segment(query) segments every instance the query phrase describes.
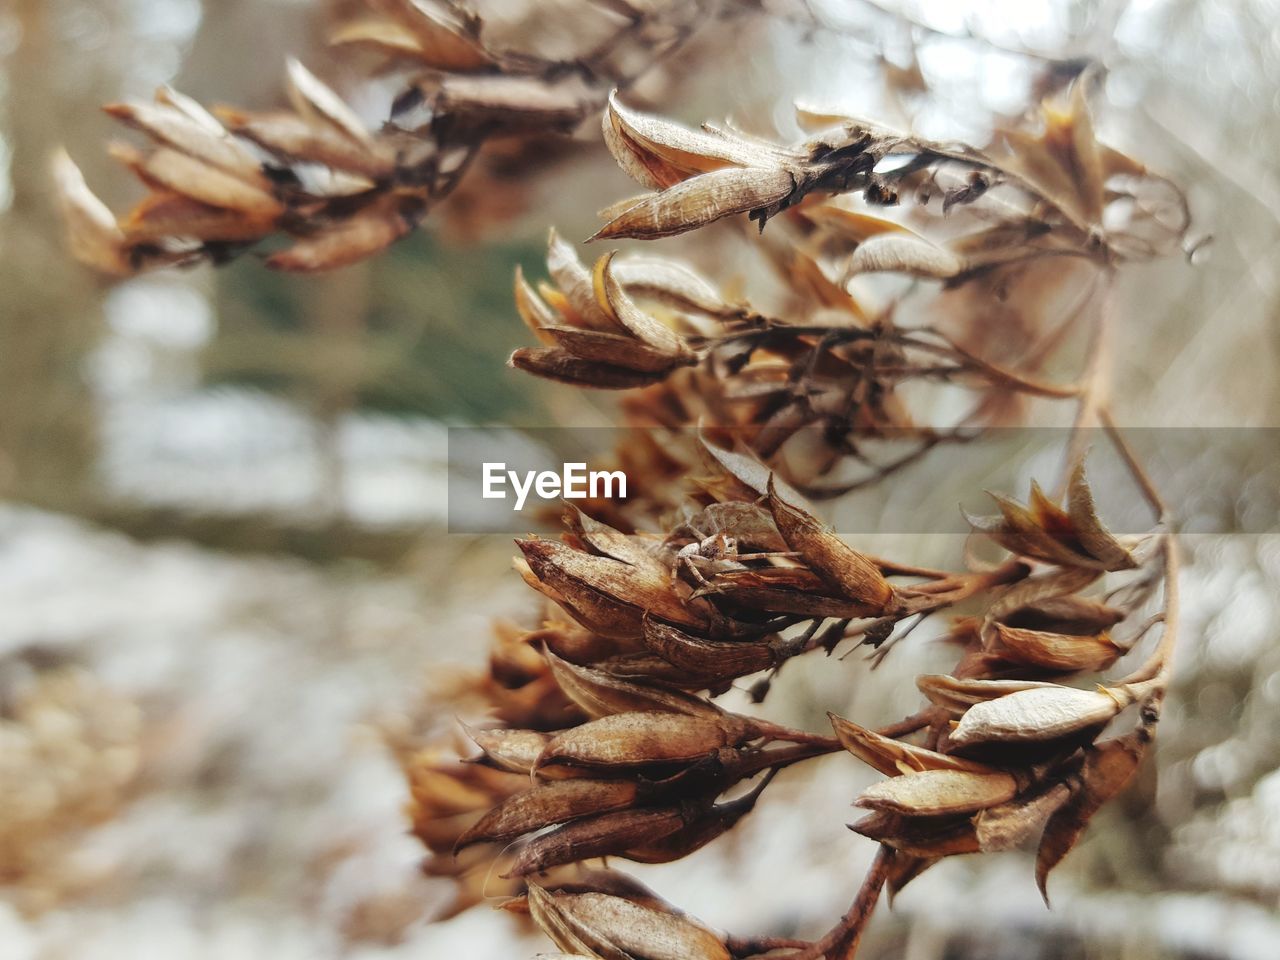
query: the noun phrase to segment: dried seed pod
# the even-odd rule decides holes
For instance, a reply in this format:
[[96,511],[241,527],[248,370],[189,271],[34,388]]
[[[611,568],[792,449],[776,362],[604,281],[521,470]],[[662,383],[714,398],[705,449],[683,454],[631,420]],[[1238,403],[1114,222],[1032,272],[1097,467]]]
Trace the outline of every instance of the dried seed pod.
[[877,272],[897,272],[933,279],[951,279],[966,269],[965,261],[954,253],[922,238],[898,233],[878,233],[861,242],[849,260],[847,271],[848,275]]
[[613,262],[611,270],[613,275],[628,293],[635,297],[656,301],[677,309],[719,318],[736,316],[743,308],[725,302],[715,288],[704,278],[683,264],[665,259],[628,257]]
[[480,730],[463,725],[467,734],[484,753],[484,757],[500,769],[518,773],[531,773],[539,756],[553,737],[549,734],[535,730],[505,729]]
[[568,612],[590,629],[607,637],[627,638],[641,636],[641,621],[645,613],[672,623],[697,629],[705,625],[705,618],[677,598],[671,580],[661,571],[647,570],[606,557],[588,554],[556,541],[532,539],[516,541],[534,576],[562,598]]
[[849,829],[860,835],[884,844],[906,855],[929,859],[980,852],[981,848],[972,819],[963,815],[952,817],[906,817],[899,814],[877,811],[850,825]]
[[744,641],[714,641],[695,636],[663,623],[646,618],[643,625],[643,640],[647,647],[670,664],[688,671],[700,677],[714,677],[722,679],[732,679],[770,668],[779,662],[774,648],[770,644]]
[[600,893],[550,894],[535,884],[530,884],[529,897],[530,911],[536,922],[562,950],[583,951],[586,955],[634,960],[730,960],[730,953],[720,938],[686,916],[628,899]]
[[884,608],[874,604],[830,595],[831,588],[826,580],[807,570],[800,568],[768,567],[746,570],[731,570],[716,574],[713,580],[694,593],[694,597],[712,596],[747,609],[775,614],[788,613],[809,617],[861,618],[879,615]]
[[1037,689],[1061,689],[1060,685],[1043,681],[1008,679],[991,680],[985,679],[963,679],[945,675],[921,675],[916,678],[917,688],[933,703],[958,715],[967,710],[971,706],[1018,692]]
[[541,783],[528,790],[506,798],[460,836],[455,845],[456,851],[478,842],[506,840],[555,824],[629,807],[636,801],[639,788],[635,783],[624,780],[595,780],[576,778]]
[[1005,696],[975,704],[966,711],[959,724],[950,734],[950,742],[959,745],[997,741],[1048,741],[1104,725],[1134,700],[1125,688],[1099,688],[1095,690],[1083,690],[1062,686],[1050,686],[1011,693]]
[[395,152],[384,142],[358,142],[326,125],[317,125],[296,114],[287,112],[257,113],[219,108],[218,116],[229,130],[257,144],[280,160],[317,164],[377,180],[388,178],[396,171]]
[[983,775],[998,772],[993,768],[978,762],[932,750],[886,737],[832,713],[827,713],[834,731],[841,743],[850,753],[880,772],[892,776],[927,771],[954,771]]
[[634,111],[622,104],[615,90],[610,96],[603,120],[606,135],[611,136],[610,149],[625,171],[632,172],[632,162],[637,161],[648,176],[636,176],[639,181],[655,189],[663,189],[689,177],[730,166],[743,167],[776,167],[786,156],[785,151],[759,142],[748,142],[706,131],[692,130],[661,118]]
[[546,657],[552,673],[563,692],[590,717],[597,718],[623,713],[650,712],[666,712],[715,717],[721,714],[720,709],[708,701],[684,692],[659,686],[631,683],[603,671],[570,663],[547,650]]
[[859,806],[912,816],[937,816],[971,813],[1001,804],[1012,799],[1019,790],[1018,780],[1010,774],[999,771],[980,773],[967,770],[936,769],[909,773],[875,784],[863,791],[854,804]]
[[1111,666],[1122,652],[1106,631],[1095,635],[1080,636],[1016,628],[997,623],[992,626],[997,643],[994,648],[1001,657],[1032,666],[1065,671],[1101,671]]
[[286,91],[293,107],[300,115],[319,123],[325,123],[358,143],[366,144],[372,141],[372,136],[364,124],[345,102],[330,88],[316,77],[297,59],[290,57],[287,61],[287,80]]
[[1047,879],[1050,872],[1070,851],[1083,833],[1089,821],[1098,810],[1127,786],[1137,771],[1149,740],[1149,732],[1141,728],[1128,735],[1108,740],[1086,749],[1084,765],[1069,800],[1056,810],[1046,825],[1037,855],[1036,878],[1040,890],[1047,903]]
[[267,257],[267,265],[275,269],[299,272],[313,272],[333,269],[359,261],[389,246],[409,232],[413,225],[394,208],[370,207],[356,213],[313,238],[302,240],[287,249]]
[[532,349],[522,348],[513,351],[508,360],[508,366],[548,379],[576,386],[603,389],[632,389],[657,383],[666,377],[668,371],[648,372],[584,359],[560,348],[548,348]]
[[651,808],[622,810],[574,821],[535,838],[522,849],[504,877],[520,877],[538,873],[560,865],[601,857],[619,855],[630,848],[658,841],[684,826],[685,814],[677,805]]
[[985,534],[1013,552],[1068,568],[1079,568],[1103,571],[1131,569],[1137,565],[1135,559],[1102,524],[1098,518],[1081,461],[1074,468],[1068,490],[1068,510],[1063,510],[1047,498],[1036,484],[1032,484],[1030,506],[1023,506],[1003,495],[991,493],[1001,512],[1001,517],[976,517],[965,513],[966,518],[975,531]]
[[130,269],[125,252],[125,238],[114,217],[102,201],[89,189],[79,168],[65,151],[61,149],[55,152],[51,163],[59,206],[72,255],[83,264],[110,274],[119,276],[128,275]]
[[263,190],[269,189],[269,182],[262,172],[260,162],[248,148],[231,136],[219,125],[215,131],[180,110],[160,104],[152,104],[142,100],[105,105],[103,110],[113,117],[148,134],[151,138],[205,163],[219,168]]
[[604,769],[691,762],[712,754],[723,747],[738,745],[751,737],[754,731],[745,719],[731,714],[693,715],[651,711],[619,714],[604,717],[560,733],[547,746],[537,763],[538,769],[551,764],[567,764]]
[[677,362],[684,362],[694,357],[684,342],[673,331],[644,312],[631,300],[612,272],[611,267],[616,251],[604,255],[597,260],[592,273],[593,289],[597,303],[612,320],[645,345]]
[[982,852],[997,852],[1019,848],[1042,831],[1047,821],[1070,797],[1070,789],[1065,783],[1058,783],[1029,796],[1025,795],[1001,805],[982,810],[974,818],[975,828]]
[[1098,517],[1091,490],[1086,477],[1084,460],[1080,460],[1074,467],[1068,484],[1068,513],[1073,531],[1084,550],[1110,570],[1134,569],[1138,565],[1131,553],[1105,528]]
[[625,329],[605,311],[596,297],[592,273],[582,263],[574,247],[565,240],[552,228],[548,234],[548,248],[546,260],[548,270],[562,299],[558,306],[568,324],[618,334],[626,333]]
[[679,234],[730,215],[772,208],[792,194],[796,186],[793,174],[786,169],[748,168],[729,167],[700,175],[676,184],[655,195],[643,198],[611,220],[590,239],[628,238],[655,239]]
[[768,487],[768,505],[779,531],[791,549],[799,553],[807,564],[843,596],[883,609],[890,605],[894,596],[893,588],[873,562],[850,547],[808,513],[784,501],[779,495],[771,477]]
[[241,212],[253,217],[271,220],[284,212],[284,207],[268,190],[172,148],[161,147],[146,155],[118,146],[111,151],[119,159],[126,163],[145,181],[213,207]]

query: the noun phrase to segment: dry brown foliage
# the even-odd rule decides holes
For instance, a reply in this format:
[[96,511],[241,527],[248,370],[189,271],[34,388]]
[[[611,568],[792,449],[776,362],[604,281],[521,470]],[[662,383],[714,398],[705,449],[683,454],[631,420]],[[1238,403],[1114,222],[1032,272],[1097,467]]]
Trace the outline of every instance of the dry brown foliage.
[[[381,3],[376,18],[341,28],[335,39],[416,61],[423,69],[380,130],[367,130],[331,90],[296,63],[290,67],[292,113],[207,112],[174,93],[109,109],[155,142],[151,150],[119,153],[153,193],[120,222],[95,201],[67,159],[57,165],[76,254],[110,273],[225,254],[278,231],[296,239],[268,262],[287,269],[324,269],[377,252],[418,223],[489,138],[572,127],[601,110],[604,141],[621,168],[650,192],[609,207],[595,239],[668,237],[746,213],[786,295],[773,310],[734,298],[680,261],[602,253],[588,266],[572,244],[550,233],[546,283],[515,275],[515,307],[540,345],[514,351],[512,366],[571,386],[629,391],[622,405],[634,433],[615,453],[639,494],[568,511],[561,539],[520,539],[516,569],[547,602],[534,629],[502,626],[486,672],[454,687],[447,701],[497,722],[467,732],[476,749],[400,743],[414,830],[429,850],[426,872],[456,878],[459,910],[500,889],[568,955],[643,960],[775,956],[798,960],[851,958],[882,888],[895,892],[944,857],[1034,845],[1040,889],[1101,806],[1129,783],[1155,735],[1176,635],[1178,552],[1171,518],[1110,419],[1106,356],[1114,274],[1127,263],[1185,250],[1190,216],[1177,187],[1096,139],[1089,106],[1090,72],[1056,76],[1035,108],[1004,125],[984,147],[935,143],[852,118],[800,112],[809,139],[780,145],[710,124],[697,131],[630,108],[615,90],[642,69],[614,65],[615,43],[574,65],[503,54],[486,46],[482,24],[452,4]],[[737,939],[713,931],[619,873],[583,867],[606,857],[649,863],[678,860],[735,828],[785,767],[844,751],[886,777],[854,801],[867,812],[850,827],[880,850],[850,911],[816,941]],[[1056,497],[1033,485],[1026,503],[995,494],[996,515],[970,518],[974,543],[1003,553],[985,564],[972,549],[962,570],[927,569],[865,554],[826,527],[810,502],[882,480],[937,446],[998,424],[1019,423],[1028,397],[1074,403],[1076,428]],[[720,707],[715,698],[747,677],[758,703],[789,659],[860,644],[885,651],[922,622],[965,605],[947,634],[960,653],[952,674],[920,676],[918,709],[880,731],[832,714],[830,733],[798,730]],[[1149,534],[1117,537],[1097,514],[1078,437],[1098,424],[1113,438],[1156,517]],[[620,38],[640,41],[651,62],[679,46],[699,11],[621,4]],[[906,323],[897,300],[869,305],[849,285],[869,274],[902,274],[933,290],[932,323]],[[939,382],[969,390],[973,405],[946,428],[917,423],[903,386]],[[1043,373],[1077,329],[1090,338],[1080,375],[1064,383]],[[879,462],[864,452],[868,440],[892,435],[914,441],[909,455]],[[1136,668],[1102,679],[1158,622],[1163,631]],[[1056,306],[1067,289],[1084,292],[1065,313]],[[1143,611],[1162,593],[1162,612],[1151,620]]]

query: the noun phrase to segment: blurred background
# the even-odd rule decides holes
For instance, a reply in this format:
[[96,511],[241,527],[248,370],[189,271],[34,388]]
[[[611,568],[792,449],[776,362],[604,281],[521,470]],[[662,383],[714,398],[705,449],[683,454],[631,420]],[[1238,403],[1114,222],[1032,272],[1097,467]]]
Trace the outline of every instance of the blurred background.
[[[509,570],[510,539],[445,533],[446,427],[610,423],[610,403],[506,370],[508,351],[526,341],[509,296],[516,263],[538,276],[547,226],[579,239],[595,230],[595,209],[635,191],[587,125],[572,141],[535,143],[505,159],[521,176],[466,185],[416,233],[375,260],[317,278],[272,274],[251,254],[224,268],[158,272],[108,286],[65,254],[46,169],[51,150],[64,144],[114,210],[139,194],[102,148],[119,131],[97,107],[169,83],[202,101],[265,108],[279,103],[284,56],[297,55],[361,106],[361,68],[324,50],[325,26],[352,3],[297,0],[8,0],[0,21],[0,957],[31,958],[525,957],[547,945],[485,905],[438,924],[448,885],[419,876],[420,846],[404,831],[404,788],[380,732],[409,724],[430,677],[483,659],[493,616],[528,617],[535,600]],[[792,101],[840,109],[939,138],[983,142],[994,115],[1020,112],[1046,59],[1097,58],[1107,69],[1097,110],[1102,137],[1186,186],[1209,256],[1133,267],[1123,275],[1115,406],[1127,426],[1280,428],[1280,4],[1272,0],[750,2],[707,24],[682,56],[637,88],[684,121],[733,116],[757,133],[795,137]],[[1280,956],[1280,549],[1273,489],[1223,487],[1239,474],[1210,460],[1188,464],[1183,488],[1200,491],[1217,518],[1250,515],[1246,530],[1188,536],[1185,637],[1155,759],[1053,877],[1054,910],[1041,904],[1024,854],[956,859],[931,870],[875,921],[867,958],[1259,958]],[[865,772],[835,758],[781,779],[745,826],[681,864],[633,871],[688,911],[735,933],[816,932],[844,909],[873,851],[843,828]],[[773,696],[788,719],[819,729],[827,708],[870,722],[914,709],[892,698],[920,671],[947,668],[948,653],[915,638],[875,674],[859,659],[798,664]],[[513,31],[536,5],[535,44],[571,46],[591,26],[582,1],[494,2],[476,8]],[[732,282],[742,235],[718,228],[668,245]],[[958,537],[906,548],[959,558]]]

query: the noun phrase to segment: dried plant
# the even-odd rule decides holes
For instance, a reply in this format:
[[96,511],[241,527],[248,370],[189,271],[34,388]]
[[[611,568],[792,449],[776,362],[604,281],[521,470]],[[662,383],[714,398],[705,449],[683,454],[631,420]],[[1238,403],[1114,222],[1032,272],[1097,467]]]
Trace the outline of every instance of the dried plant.
[[[487,670],[435,696],[466,712],[488,711],[497,725],[466,730],[476,748],[408,740],[395,743],[410,786],[413,829],[430,851],[427,872],[457,879],[456,910],[479,901],[490,874],[501,876],[508,910],[529,916],[566,955],[607,958],[851,958],[882,889],[895,892],[944,857],[1034,845],[1040,890],[1099,809],[1131,780],[1155,734],[1176,640],[1178,553],[1173,520],[1110,418],[1107,352],[1115,275],[1126,263],[1191,249],[1187,204],[1176,186],[1096,139],[1089,108],[1090,71],[1053,74],[1042,105],[999,128],[985,147],[935,143],[851,118],[800,111],[809,139],[785,146],[711,124],[698,131],[629,108],[613,88],[636,74],[609,65],[615,45],[573,67],[491,51],[476,20],[388,2],[380,19],[341,29],[338,41],[365,44],[431,68],[398,98],[386,127],[369,132],[330,90],[296,64],[290,68],[293,114],[208,113],[175,94],[110,109],[158,143],[152,152],[120,154],[155,192],[119,224],[91,197],[67,160],[58,169],[77,254],[112,273],[225,253],[277,231],[298,238],[271,265],[318,270],[371,254],[414,226],[490,137],[574,125],[601,108],[604,141],[622,169],[651,192],[609,207],[595,239],[668,237],[746,213],[785,294],[769,309],[731,297],[680,261],[602,253],[590,267],[552,231],[545,284],[515,274],[515,307],[541,345],[514,351],[512,366],[572,386],[630,391],[622,404],[631,432],[615,454],[635,488],[629,500],[568,510],[561,539],[519,539],[518,572],[546,601],[535,628],[501,627]],[[678,860],[733,829],[786,767],[844,751],[886,777],[855,799],[867,813],[850,828],[880,848],[851,909],[815,941],[737,938],[718,934],[623,875],[590,866],[605,857],[651,863]],[[1026,504],[995,494],[996,515],[971,518],[973,546],[962,570],[931,569],[865,554],[832,532],[809,503],[885,479],[941,444],[1022,419],[1029,398],[1071,402],[1076,413],[1058,497],[1033,484]],[[878,731],[832,714],[830,733],[799,730],[722,707],[715,698],[746,677],[757,704],[790,658],[865,644],[882,656],[927,618],[952,615],[948,638],[960,652],[952,674],[918,677],[919,709]],[[1156,518],[1148,534],[1118,537],[1101,522],[1085,472],[1082,437],[1098,424],[1112,438]],[[922,425],[904,386],[933,383],[967,389],[973,402],[955,423]],[[626,2],[626,34],[656,58],[680,44],[698,11],[659,23]],[[1064,383],[1044,373],[1079,331],[1088,339],[1079,376]],[[918,282],[874,303],[854,290],[860,277],[901,274]],[[913,441],[907,455],[877,459],[871,446],[887,437]],[[995,563],[977,560],[981,544],[1003,553]],[[1136,667],[1099,681],[1131,653]],[[430,122],[408,120],[425,104]]]

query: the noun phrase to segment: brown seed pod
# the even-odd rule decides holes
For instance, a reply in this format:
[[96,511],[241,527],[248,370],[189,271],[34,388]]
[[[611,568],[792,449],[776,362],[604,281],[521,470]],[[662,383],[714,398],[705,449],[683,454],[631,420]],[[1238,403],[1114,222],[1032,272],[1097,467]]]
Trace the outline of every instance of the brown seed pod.
[[659,712],[636,712],[607,716],[560,733],[548,745],[538,760],[537,767],[564,763],[603,769],[690,762],[709,755],[723,747],[738,745],[751,737],[754,732],[746,719],[731,714],[692,716],[684,714]]

